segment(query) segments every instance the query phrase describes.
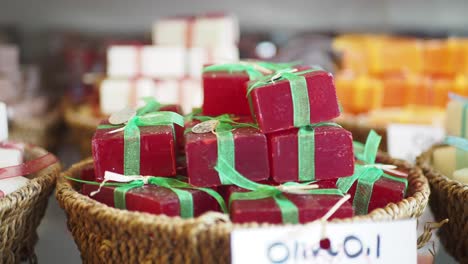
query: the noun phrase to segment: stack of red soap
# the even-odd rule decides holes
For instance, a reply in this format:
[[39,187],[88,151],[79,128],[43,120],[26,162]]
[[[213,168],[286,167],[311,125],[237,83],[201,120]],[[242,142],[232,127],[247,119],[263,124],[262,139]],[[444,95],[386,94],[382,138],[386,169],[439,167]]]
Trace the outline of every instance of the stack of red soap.
[[[344,191],[337,190],[337,182],[343,178],[356,177],[352,134],[330,120],[340,115],[332,74],[318,68],[250,61],[233,64],[207,66],[203,73],[204,105],[200,112],[189,114],[183,121],[175,113],[160,111],[128,115],[128,119],[117,116],[121,123],[117,125],[111,125],[106,121],[98,129],[93,139],[93,153],[95,165],[94,181],[103,182],[106,171],[129,175],[155,176],[159,178],[174,179],[181,173],[188,177],[174,187],[160,186],[140,186],[129,190],[123,194],[118,194],[120,188],[106,186],[93,198],[111,206],[116,206],[115,196],[125,196],[126,209],[173,216],[181,214],[180,188],[193,197],[193,217],[208,211],[226,211],[212,190],[220,191],[228,205],[232,222],[303,223],[313,221],[322,217],[348,192],[355,196],[357,183]],[[394,183],[385,178],[377,182],[369,202],[369,209],[384,206],[387,201],[379,199],[387,194],[393,201],[403,197],[405,191],[390,186]],[[336,218],[352,217],[355,213],[354,202],[349,200],[330,216]],[[82,192],[89,194],[98,188],[85,185]],[[297,212],[293,217],[285,218],[286,212],[292,208]],[[313,182],[319,186],[316,190],[305,191]],[[257,195],[268,189],[272,196]],[[290,208],[285,208],[277,200],[286,201]],[[297,192],[283,187],[292,185]],[[163,116],[159,119],[151,118],[153,114]],[[184,125],[186,131],[182,134],[180,125]]]

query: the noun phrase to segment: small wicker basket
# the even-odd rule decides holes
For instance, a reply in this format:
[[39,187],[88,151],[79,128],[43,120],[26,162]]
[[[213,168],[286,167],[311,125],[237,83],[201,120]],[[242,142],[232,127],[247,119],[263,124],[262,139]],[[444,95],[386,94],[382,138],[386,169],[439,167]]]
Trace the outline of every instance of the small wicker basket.
[[[36,263],[37,261],[34,251],[34,247],[38,239],[36,231],[45,212],[49,197],[55,187],[56,179],[60,172],[61,167],[58,161],[46,168],[27,176],[31,181],[25,186],[12,193],[0,199],[0,263],[18,263],[27,260],[31,263]],[[25,160],[35,159],[47,154],[48,152],[38,147],[26,146],[25,153]]]
[[[56,194],[59,203],[66,212],[68,217],[68,227],[72,233],[80,251],[83,263],[222,263],[230,263],[230,234],[235,229],[240,228],[267,227],[267,223],[260,225],[255,223],[238,225],[231,223],[226,215],[218,213],[209,213],[193,219],[185,219],[114,209],[78,193],[79,184],[66,180],[63,176],[79,178],[82,170],[93,166],[93,161],[89,159],[74,165],[59,177]],[[381,162],[397,165],[410,171],[408,197],[396,204],[391,203],[384,208],[374,210],[370,214],[337,221],[351,221],[369,220],[373,221],[399,219],[418,217],[422,214],[427,204],[430,191],[427,181],[419,168],[413,167],[405,162],[384,157]]]
[[101,119],[93,115],[91,108],[87,105],[84,105],[76,107],[68,107],[65,109],[64,118],[67,125],[70,129],[71,138],[74,144],[78,145],[82,157],[86,157],[91,156],[91,140],[98,125]]
[[448,218],[449,222],[444,226],[439,229],[438,233],[445,249],[461,263],[468,263],[468,185],[459,182],[451,179],[432,168],[432,158],[434,150],[444,145],[437,145],[420,155],[417,159],[417,163],[422,169],[424,174],[427,178],[431,187],[430,206],[436,220],[439,221]]

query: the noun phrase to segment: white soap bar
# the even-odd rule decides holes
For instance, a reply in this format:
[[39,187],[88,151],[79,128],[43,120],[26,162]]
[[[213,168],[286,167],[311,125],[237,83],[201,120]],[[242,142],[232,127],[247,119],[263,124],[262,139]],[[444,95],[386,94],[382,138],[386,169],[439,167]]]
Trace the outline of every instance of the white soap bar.
[[203,17],[196,19],[196,20],[193,26],[193,38],[192,43],[194,47],[216,47],[237,44],[239,39],[239,25],[236,17],[232,16],[221,16],[217,17]]
[[460,182],[464,184],[468,184],[468,168],[462,168],[464,169],[456,170],[453,174],[453,179]]
[[12,166],[16,166],[22,163],[23,161],[23,153],[21,150],[12,148],[0,148],[0,168],[2,168]]
[[0,198],[3,195],[1,194],[6,195],[15,191],[24,186],[28,183],[29,179],[22,176],[17,176],[19,177],[15,177],[6,179],[1,179],[0,182]]
[[182,91],[182,82],[177,80],[157,80],[155,86],[156,84],[156,94],[155,98],[159,103],[164,104],[180,104],[180,94]]
[[185,75],[186,69],[186,50],[184,46],[174,47],[151,46],[147,46],[143,48],[141,56],[142,56],[142,71],[144,76],[156,78],[181,78]]
[[202,106],[203,100],[203,93],[202,84],[201,80],[195,79],[186,79],[182,81],[182,96],[180,104],[184,113],[190,113],[193,109],[194,108],[198,108]]
[[239,61],[239,51],[237,47],[238,46],[231,45],[225,46],[213,48],[193,48],[189,49],[189,73],[192,78],[201,78],[203,67],[210,64],[225,63],[233,63]]
[[126,107],[137,107],[143,104],[141,100],[142,97],[157,97],[155,82],[151,79],[141,78],[136,80],[122,79],[107,79],[102,82],[100,88],[100,109],[103,114],[108,115],[116,112]]
[[[465,108],[465,104],[459,101],[453,100],[448,103],[447,108],[446,128],[447,134],[453,136],[468,137],[468,104]],[[462,127],[463,121],[463,112],[465,112],[465,128]],[[466,131],[464,136],[462,134],[463,130]]]
[[2,102],[0,102],[0,141],[4,141],[4,140],[8,139],[8,120],[6,104]]
[[235,16],[227,15],[219,15],[215,16],[208,16],[173,18],[164,19],[156,22],[153,27],[153,42],[158,45],[165,45],[176,46],[180,45],[194,47],[216,47],[230,45],[234,45],[238,43],[240,33],[238,21]]
[[180,78],[184,76],[186,72],[186,51],[184,47],[142,46],[113,46],[109,48],[107,55],[107,72],[109,77],[125,77],[129,78],[136,77],[163,78]]

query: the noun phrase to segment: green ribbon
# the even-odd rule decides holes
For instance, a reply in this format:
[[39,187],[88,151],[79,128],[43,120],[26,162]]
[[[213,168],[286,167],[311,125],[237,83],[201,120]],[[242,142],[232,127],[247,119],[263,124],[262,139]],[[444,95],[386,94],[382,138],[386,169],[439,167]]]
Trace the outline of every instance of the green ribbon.
[[[245,189],[250,190],[250,192],[237,192],[232,194],[230,198],[230,203],[235,200],[255,200],[267,198],[273,198],[281,212],[283,223],[287,223],[294,224],[299,223],[299,211],[296,205],[285,196],[283,192],[278,187],[253,182],[244,177],[225,160],[221,158],[218,158],[218,162],[215,168],[221,177],[226,179],[235,185]],[[306,191],[306,194],[315,195],[338,195],[343,196],[343,193],[337,189],[313,189]],[[300,183],[289,182],[282,185],[285,186],[305,186],[310,184],[312,182]]]
[[294,72],[290,69],[286,69],[280,70],[273,74],[264,77],[250,84],[248,88],[247,94],[252,109],[251,95],[250,94],[253,90],[278,81],[285,80],[289,80],[293,107],[293,118],[295,127],[300,127],[305,126],[310,124],[310,107],[307,82],[303,75],[308,73],[313,72],[320,70],[319,68],[314,68],[303,71],[298,72]]
[[140,131],[139,127],[165,125],[170,125],[174,131],[173,123],[183,127],[184,125],[184,117],[174,112],[162,111],[157,111],[161,107],[153,98],[145,98],[146,104],[145,106],[137,110],[136,115],[129,120],[126,125],[99,125],[97,129],[116,129],[124,127],[124,175],[140,175]]
[[272,71],[276,71],[287,68],[290,68],[298,64],[296,62],[290,63],[278,63],[255,61],[249,61],[245,62],[233,63],[217,64],[208,66],[204,68],[203,72],[227,72],[231,73],[236,72],[244,72],[248,74],[250,80],[254,80],[263,77],[264,75],[258,68],[260,67]]
[[328,122],[320,123],[309,125],[299,128],[298,135],[298,177],[299,181],[311,181],[315,180],[315,129],[318,127],[329,126],[338,127],[342,127],[336,123]]
[[[258,128],[254,124],[235,122],[228,114],[224,114],[216,117],[204,116],[195,116],[192,118],[203,122],[204,121],[215,120],[220,121],[218,125],[215,129],[215,134],[217,138],[217,143],[218,159],[221,158],[225,160],[230,166],[235,167],[235,147],[234,136],[232,132],[235,128],[248,127]],[[226,178],[220,177],[221,184],[223,185],[232,184]]]
[[383,177],[391,180],[400,182],[405,184],[405,191],[408,183],[406,178],[401,178],[386,174],[381,168],[372,165],[377,165],[375,162],[381,138],[373,129],[369,134],[364,147],[362,144],[356,143],[355,154],[356,158],[366,164],[365,165],[355,164],[355,173],[351,176],[338,179],[336,185],[343,193],[347,193],[357,180],[357,187],[353,202],[353,203],[357,215],[367,214],[370,200],[373,190],[374,183]]
[[[203,191],[214,198],[220,206],[221,210],[225,213],[228,213],[227,207],[221,195],[215,191],[209,188],[195,187],[183,181],[184,177],[179,177],[179,179],[162,177],[156,177],[152,176],[147,178],[147,184],[153,185],[169,189],[170,190],[175,193],[178,198],[180,206],[180,216],[183,218],[190,218],[194,216],[194,205],[192,193],[183,189],[190,189]],[[133,189],[143,187],[146,183],[142,180],[137,180],[127,183],[107,183],[103,186],[109,186],[116,187],[114,190],[114,207],[120,209],[126,209],[126,194]],[[68,179],[83,183],[96,185],[100,185],[101,183],[77,179],[65,176]]]

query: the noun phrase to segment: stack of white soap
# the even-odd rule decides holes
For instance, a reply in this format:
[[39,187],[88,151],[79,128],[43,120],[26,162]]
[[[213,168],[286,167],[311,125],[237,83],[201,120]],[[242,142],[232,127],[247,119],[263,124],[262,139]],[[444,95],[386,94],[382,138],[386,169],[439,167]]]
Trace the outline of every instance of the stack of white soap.
[[[0,102],[0,145],[0,164],[0,168],[15,166],[22,164],[23,160],[23,151],[18,148],[14,148],[6,147],[2,142],[6,141],[8,138],[7,111],[6,106],[3,102]],[[2,174],[0,170],[0,197],[8,194],[15,191],[23,186],[28,182],[27,178],[21,176],[5,179],[1,179]]]
[[238,61],[239,55],[237,44],[239,37],[239,29],[237,20],[234,16],[222,15],[210,16],[166,18],[156,22],[153,28],[153,45],[139,46],[111,46],[107,53],[107,72],[108,78],[101,83],[100,92],[101,113],[106,114],[111,114],[127,106],[133,107],[141,105],[141,97],[152,96],[163,104],[180,104],[185,112],[189,112],[195,107],[200,107],[202,103],[202,92],[201,79],[203,66],[208,64]]
[[[468,184],[468,151],[463,150],[452,146],[443,146],[435,149],[433,155],[433,167],[446,176],[454,179],[466,184]],[[447,135],[452,136],[466,138],[468,139],[468,98],[463,98],[456,95],[450,95],[451,99],[447,106],[446,117],[446,129]]]

